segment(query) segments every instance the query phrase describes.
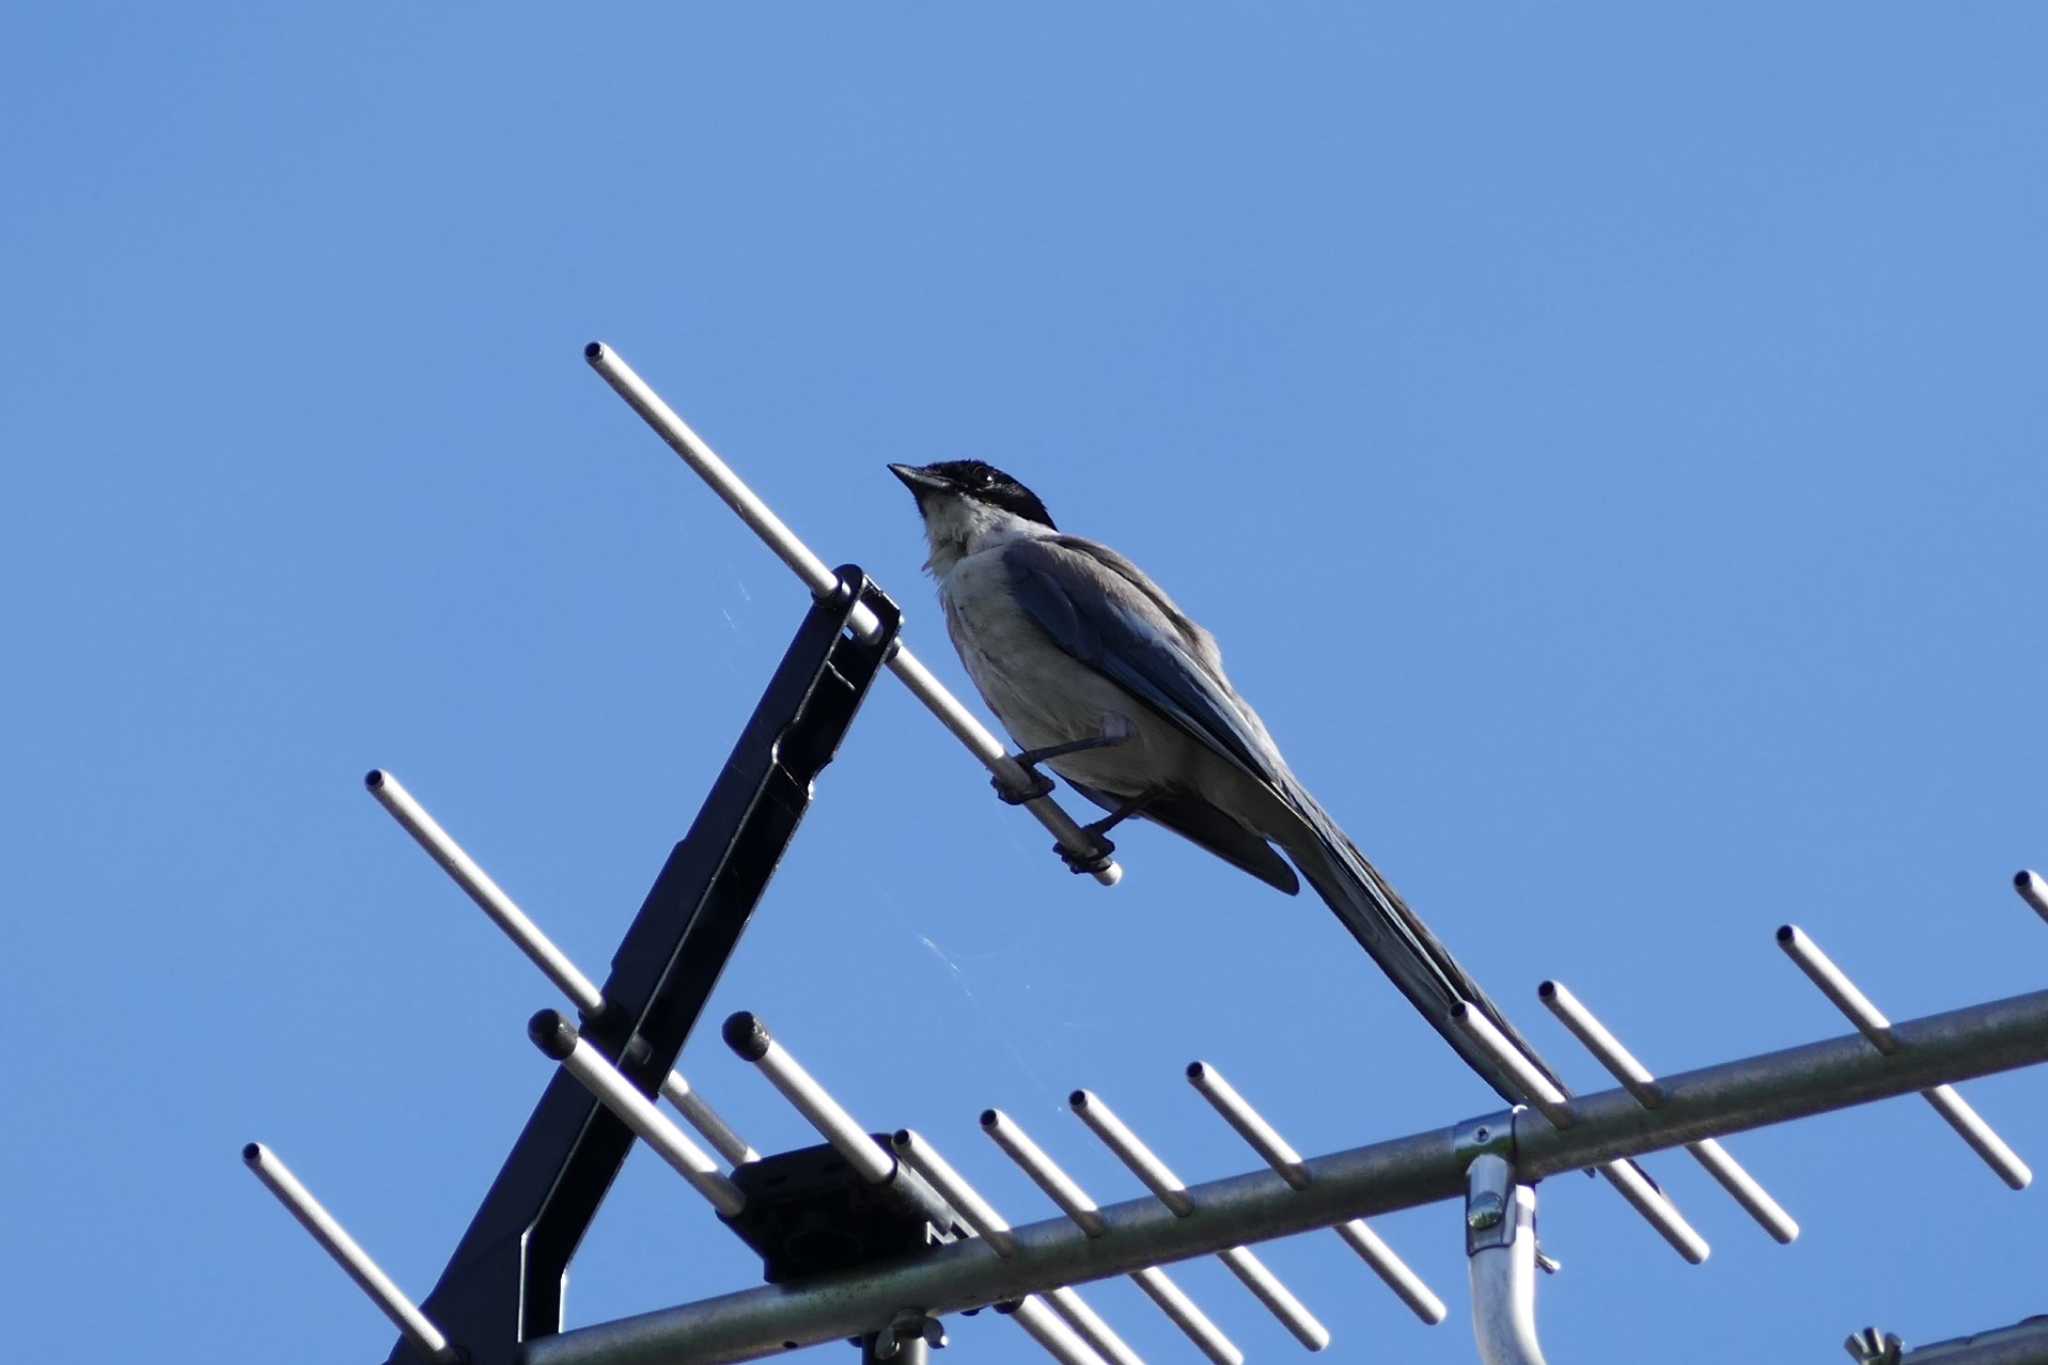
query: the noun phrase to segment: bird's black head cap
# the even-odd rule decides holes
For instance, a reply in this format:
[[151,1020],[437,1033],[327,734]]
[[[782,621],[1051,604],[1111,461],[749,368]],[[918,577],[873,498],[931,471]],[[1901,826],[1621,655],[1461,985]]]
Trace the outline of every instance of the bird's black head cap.
[[980,460],[955,460],[933,463],[912,471],[895,465],[891,468],[915,491],[925,480],[948,487],[970,498],[1002,509],[1022,518],[1056,530],[1056,526],[1043,503],[1033,492],[1007,473]]

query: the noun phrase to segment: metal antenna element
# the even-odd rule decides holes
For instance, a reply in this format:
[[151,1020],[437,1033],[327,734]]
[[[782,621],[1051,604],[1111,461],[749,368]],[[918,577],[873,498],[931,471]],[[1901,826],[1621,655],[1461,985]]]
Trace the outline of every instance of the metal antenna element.
[[[1294,1190],[1306,1189],[1311,1180],[1301,1157],[1215,1068],[1199,1060],[1189,1064],[1186,1073],[1192,1085]],[[1425,1324],[1437,1325],[1447,1318],[1447,1306],[1362,1219],[1353,1219],[1333,1229]]]
[[[585,348],[586,361],[796,575],[817,599],[827,596],[839,587],[836,576],[666,403],[608,346],[594,341]],[[1011,792],[1026,797],[1036,785],[1002,743],[900,642],[886,665],[962,744]],[[1093,877],[1104,886],[1114,886],[1122,876],[1119,865],[1101,856],[1099,845],[1049,795],[1026,799],[1023,803],[1065,850],[1090,866]],[[854,608],[848,625],[858,638],[870,641],[880,626],[874,613],[861,603]]]
[[1194,1211],[1182,1182],[1121,1120],[1104,1102],[1086,1089],[1071,1091],[1068,1104],[1074,1113],[1176,1216],[1187,1217]]
[[[600,990],[444,829],[395,776],[383,770],[370,771],[364,785],[379,803],[568,999],[587,1017],[595,1017],[607,1007]],[[734,1166],[758,1160],[759,1156],[677,1072],[668,1072],[659,1091]]]
[[723,1039],[742,1060],[752,1063],[864,1180],[880,1185],[894,1176],[895,1162],[831,1095],[779,1044],[753,1014],[742,1010],[728,1017],[723,1026]]
[[1599,1172],[1658,1232],[1677,1253],[1691,1265],[1703,1264],[1711,1255],[1711,1246],[1689,1224],[1670,1201],[1639,1168],[1627,1161],[1615,1161],[1598,1166]]
[[700,1149],[555,1010],[543,1010],[534,1015],[528,1024],[529,1037],[544,1054],[554,1060],[631,1129],[725,1217],[734,1216],[745,1207],[745,1195],[719,1169],[711,1157]]
[[1016,1242],[1007,1222],[929,1143],[913,1130],[903,1129],[892,1135],[892,1146],[898,1157],[909,1164],[964,1220],[974,1234],[984,1240],[999,1257],[1010,1260],[1016,1253]]
[[2044,921],[2048,921],[2048,879],[2044,879],[2039,873],[2029,869],[2015,874],[2014,885],[2019,894],[2036,912]]
[[722,1118],[690,1085],[676,1070],[670,1070],[662,1081],[658,1092],[732,1165],[736,1167],[760,1160],[760,1154],[728,1125]]
[[980,1121],[985,1133],[1091,1238],[1102,1236],[1107,1228],[1094,1201],[1018,1125],[999,1110],[989,1109],[982,1113]]
[[1309,1178],[1299,1153],[1258,1113],[1214,1067],[1197,1059],[1187,1066],[1186,1074],[1191,1084],[1273,1169],[1295,1190],[1306,1188]]
[[[1088,1238],[1100,1237],[1108,1229],[1093,1200],[1012,1120],[995,1108],[981,1114],[982,1130],[1049,1196]],[[1244,1355],[1158,1267],[1143,1267],[1131,1273],[1130,1277],[1215,1365],[1243,1365]]]
[[1468,1002],[1460,1001],[1452,1006],[1451,1017],[1473,1042],[1491,1055],[1511,1073],[1529,1098],[1527,1102],[1560,1130],[1568,1128],[1575,1122],[1570,1099],[1481,1013]]
[[1646,1108],[1659,1108],[1666,1099],[1654,1077],[1590,1012],[1567,988],[1552,979],[1538,985],[1538,997],[1622,1085]]
[[1018,1301],[996,1303],[995,1310],[1000,1314],[1012,1317],[1050,1354],[1063,1365],[1107,1365],[1100,1355],[1045,1306],[1043,1301],[1034,1296]]
[[1018,1227],[1019,1259],[1002,1262],[971,1241],[933,1249],[909,1261],[830,1276],[816,1285],[774,1284],[525,1341],[518,1365],[615,1365],[622,1359],[684,1359],[710,1365],[782,1355],[789,1349],[862,1334],[911,1303],[941,1315],[1054,1286],[1211,1254],[1248,1240],[1269,1241],[1364,1216],[1463,1197],[1472,1154],[1457,1139],[1467,1125],[1513,1134],[1517,1178],[1526,1183],[1680,1145],[1875,1102],[1938,1084],[2048,1063],[2048,991],[2038,991],[1893,1024],[1903,1048],[1888,1058],[1854,1032],[1660,1077],[1667,1104],[1647,1111],[1620,1088],[1575,1097],[1575,1125],[1566,1131],[1511,1110],[1305,1159],[1310,1185],[1290,1190],[1265,1167],[1188,1188],[1194,1214],[1180,1218],[1150,1194],[1099,1209],[1104,1231],[1093,1238],[1065,1217]]
[[1112,1365],[1144,1365],[1143,1359],[1070,1287],[1063,1286],[1049,1291],[1046,1297],[1054,1311],[1070,1325],[1083,1340]]
[[389,1319],[419,1354],[441,1365],[455,1365],[465,1357],[398,1287],[305,1187],[281,1160],[260,1143],[250,1142],[242,1150],[244,1163]]
[[[974,1234],[984,1240],[999,1257],[1010,1260],[1016,1254],[1016,1244],[1008,1223],[930,1144],[913,1130],[903,1129],[893,1134],[891,1144],[898,1157],[916,1171],[955,1211]],[[1142,1359],[1069,1287],[1059,1287],[1048,1294],[1051,1305],[1110,1365],[1143,1365]]]
[[[1176,1217],[1185,1218],[1193,1214],[1194,1205],[1181,1181],[1100,1099],[1087,1090],[1075,1090],[1069,1097],[1070,1108]],[[1240,1244],[1217,1252],[1219,1258],[1308,1351],[1320,1351],[1330,1343],[1330,1333],[1252,1252]]]
[[[1654,1077],[1570,991],[1557,981],[1545,981],[1538,986],[1538,996],[1645,1109],[1658,1109],[1666,1100]],[[1686,1150],[1703,1166],[1766,1232],[1781,1244],[1790,1244],[1798,1237],[1799,1225],[1714,1138],[1685,1143]]]
[[[1777,943],[1879,1052],[1887,1056],[1897,1055],[1903,1047],[1889,1020],[1875,1006],[1801,929],[1789,923],[1776,930]],[[2032,1181],[2030,1168],[1949,1084],[1939,1084],[1919,1093],[2009,1187],[2021,1191]]]
[[1129,1277],[1197,1347],[1214,1365],[1243,1365],[1243,1354],[1162,1269],[1147,1267],[1134,1272]]
[[372,769],[364,779],[369,792],[563,994],[585,1015],[596,1015],[606,1007],[600,991],[390,773]]
[[[1517,1073],[1530,1097],[1530,1102],[1560,1133],[1572,1127],[1578,1118],[1573,1103],[1468,1002],[1460,1002],[1452,1008],[1452,1018],[1478,1046],[1492,1053],[1502,1065]],[[1682,1258],[1694,1265],[1703,1263],[1710,1254],[1709,1244],[1691,1227],[1673,1205],[1640,1170],[1626,1162],[1608,1162],[1599,1167],[1601,1175],[1656,1229]]]

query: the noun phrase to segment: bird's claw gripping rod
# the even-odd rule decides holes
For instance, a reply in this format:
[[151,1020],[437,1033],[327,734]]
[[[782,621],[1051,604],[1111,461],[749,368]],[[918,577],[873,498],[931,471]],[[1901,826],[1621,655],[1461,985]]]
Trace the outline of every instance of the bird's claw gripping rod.
[[[611,347],[594,341],[584,348],[586,361],[794,573],[818,599],[828,596],[840,586],[836,576]],[[985,726],[956,699],[900,640],[886,665],[995,778],[1007,790],[1025,797],[1022,803],[1054,837],[1059,848],[1104,886],[1114,886],[1122,877],[1121,867],[1106,856],[1101,841],[1089,834],[1048,796],[1035,795],[1032,777]],[[864,603],[854,606],[850,627],[863,641],[873,641],[880,629],[879,620]]]

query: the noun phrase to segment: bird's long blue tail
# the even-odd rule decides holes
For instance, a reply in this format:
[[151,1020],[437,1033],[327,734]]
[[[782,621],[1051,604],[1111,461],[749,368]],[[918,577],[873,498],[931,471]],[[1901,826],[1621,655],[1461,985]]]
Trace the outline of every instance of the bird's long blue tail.
[[1518,1080],[1492,1056],[1475,1045],[1452,1017],[1453,1007],[1462,1001],[1476,1009],[1560,1089],[1570,1093],[1561,1080],[1403,899],[1308,793],[1297,786],[1292,795],[1313,840],[1308,846],[1286,848],[1303,874],[1340,920],[1414,1006],[1474,1070],[1510,1103],[1526,1103],[1529,1097]]

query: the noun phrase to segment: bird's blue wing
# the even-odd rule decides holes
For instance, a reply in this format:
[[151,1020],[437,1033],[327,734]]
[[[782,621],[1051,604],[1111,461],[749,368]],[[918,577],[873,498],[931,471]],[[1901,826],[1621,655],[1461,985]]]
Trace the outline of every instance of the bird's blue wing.
[[1201,742],[1267,784],[1279,787],[1283,781],[1255,724],[1248,721],[1226,685],[1205,669],[1187,642],[1167,621],[1152,592],[1100,558],[1055,541],[1031,540],[1006,546],[1002,558],[1016,601],[1059,649],[1114,681]]

